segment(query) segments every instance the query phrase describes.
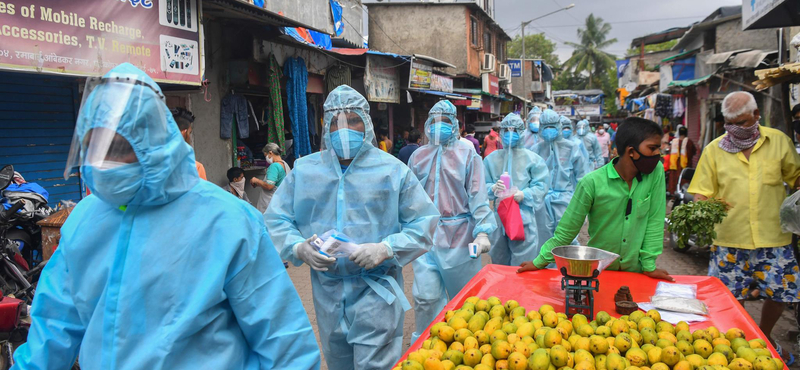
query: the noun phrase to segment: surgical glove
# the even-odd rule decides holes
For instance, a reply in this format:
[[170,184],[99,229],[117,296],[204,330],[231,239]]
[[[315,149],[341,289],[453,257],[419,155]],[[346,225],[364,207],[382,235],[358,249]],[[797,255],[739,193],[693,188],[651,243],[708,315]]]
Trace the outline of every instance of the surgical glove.
[[521,191],[517,191],[513,196],[514,200],[518,203],[522,202],[522,201],[524,198],[524,193]]
[[493,192],[496,197],[499,197],[502,192],[506,190],[506,186],[502,180],[498,180],[491,188]]
[[476,237],[473,242],[473,243],[478,245],[477,252],[478,256],[482,255],[481,254],[489,252],[491,245],[490,240],[489,242],[488,234],[484,233],[479,233]]
[[366,243],[360,245],[358,250],[351,254],[350,259],[352,261],[361,267],[368,270],[376,267],[388,259],[392,257],[393,254],[390,248],[384,243]]
[[317,271],[328,271],[328,266],[336,262],[335,258],[323,255],[313,246],[311,244],[317,237],[316,233],[315,235],[305,241],[298,244],[295,248],[295,256],[307,264],[313,269]]

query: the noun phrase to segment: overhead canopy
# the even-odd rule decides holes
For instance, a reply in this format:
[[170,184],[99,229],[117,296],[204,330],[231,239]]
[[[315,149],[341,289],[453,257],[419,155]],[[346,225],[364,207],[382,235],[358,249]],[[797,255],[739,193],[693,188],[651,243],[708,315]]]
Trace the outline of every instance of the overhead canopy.
[[693,49],[695,50],[691,50],[680,53],[667,58],[661,60],[662,63],[669,62],[675,60],[677,60],[687,58],[696,53],[699,52],[699,49]]
[[743,29],[746,30],[787,27],[800,25],[800,1],[794,0],[772,0],[770,1],[754,1],[749,7],[745,7],[743,17]]
[[640,47],[643,42],[645,45],[658,44],[664,42],[673,40],[682,37],[691,27],[675,27],[656,33],[651,34],[636,38],[631,41],[631,47],[633,48]]
[[748,52],[744,52],[736,55],[731,59],[730,66],[736,68],[755,68],[759,66],[763,63],[765,59],[771,55],[777,55],[778,51],[776,50],[771,51],[757,50],[753,50]]
[[454,93],[449,93],[438,91],[433,90],[413,89],[406,89],[409,91],[437,96],[444,97],[448,99],[459,100],[471,100],[472,97]]
[[738,50],[730,51],[713,54],[706,59],[706,64],[721,64],[726,62],[732,56],[739,53],[752,50],[753,49],[740,49]]
[[455,68],[457,67],[451,64],[429,56],[418,54],[417,54],[412,55],[416,58],[425,60],[433,63],[433,66],[436,67],[447,68],[447,67],[451,68]]
[[696,85],[703,83],[708,80],[712,77],[712,75],[708,75],[703,77],[695,79],[689,80],[684,80],[680,81],[674,80],[667,85],[669,86],[684,87],[688,87]]

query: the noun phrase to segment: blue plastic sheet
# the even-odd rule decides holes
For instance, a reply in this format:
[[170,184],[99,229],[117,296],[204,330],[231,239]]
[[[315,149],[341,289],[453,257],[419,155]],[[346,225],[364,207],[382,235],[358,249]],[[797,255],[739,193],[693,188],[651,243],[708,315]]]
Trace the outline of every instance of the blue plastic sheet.
[[333,16],[334,25],[335,33],[337,37],[341,36],[343,33],[345,28],[343,19],[342,15],[343,9],[341,4],[334,0],[330,0],[330,3]]

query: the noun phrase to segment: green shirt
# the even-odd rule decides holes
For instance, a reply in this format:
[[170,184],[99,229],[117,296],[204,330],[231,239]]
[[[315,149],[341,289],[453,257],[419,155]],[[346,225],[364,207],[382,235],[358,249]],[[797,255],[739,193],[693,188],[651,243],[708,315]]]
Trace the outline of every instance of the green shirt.
[[554,260],[551,252],[553,248],[570,244],[579,233],[587,216],[589,221],[589,246],[619,254],[620,258],[610,265],[608,269],[634,272],[653,271],[656,267],[655,261],[663,249],[664,227],[666,208],[664,167],[660,162],[651,174],[637,176],[632,182],[630,189],[614,168],[616,160],[589,174],[578,183],[577,188],[566,210],[557,227],[553,237],[544,244],[539,255],[533,262],[538,268],[543,268]]

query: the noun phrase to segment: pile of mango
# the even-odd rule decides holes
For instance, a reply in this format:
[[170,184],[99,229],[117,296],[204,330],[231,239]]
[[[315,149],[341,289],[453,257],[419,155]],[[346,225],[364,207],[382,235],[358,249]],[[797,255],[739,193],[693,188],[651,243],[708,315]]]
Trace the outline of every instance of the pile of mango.
[[681,322],[676,325],[661,320],[658,311],[638,312],[615,319],[603,311],[597,312],[595,320],[589,321],[584,315],[575,314],[570,321],[564,313],[556,313],[551,305],[543,305],[537,310],[528,311],[513,300],[503,302],[495,296],[485,300],[470,296],[459,310],[446,312],[445,321],[437,323],[430,328],[430,339],[424,341],[421,349],[411,353],[393,370],[686,370],[782,370],[784,366],[780,358],[773,358],[763,339],[747,340],[742,330],[734,328],[721,332],[715,327],[692,331],[687,323]]

